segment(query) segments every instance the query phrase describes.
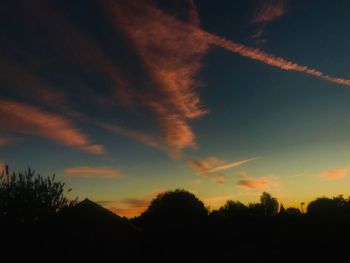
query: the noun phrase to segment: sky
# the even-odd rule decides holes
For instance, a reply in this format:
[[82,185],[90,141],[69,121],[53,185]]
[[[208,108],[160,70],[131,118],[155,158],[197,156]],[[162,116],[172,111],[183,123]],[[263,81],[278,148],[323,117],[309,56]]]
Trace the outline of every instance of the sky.
[[350,69],[349,1],[313,0],[135,0],[72,1],[66,0],[5,0],[0,3],[0,170],[8,163],[11,171],[22,171],[29,166],[44,176],[54,174],[72,190],[70,197],[88,198],[123,216],[135,216],[142,212],[156,194],[181,187],[194,193],[212,209],[218,208],[228,200],[239,200],[245,203],[258,202],[261,192],[268,191],[286,206],[300,207],[300,203],[322,196],[350,195],[350,124],[348,117],[350,110]]

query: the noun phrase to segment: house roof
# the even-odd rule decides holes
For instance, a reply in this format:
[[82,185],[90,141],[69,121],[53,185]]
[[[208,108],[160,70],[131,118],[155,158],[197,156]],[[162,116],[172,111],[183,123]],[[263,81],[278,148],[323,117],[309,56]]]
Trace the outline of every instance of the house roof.
[[69,210],[71,210],[69,214],[74,217],[85,223],[98,225],[102,227],[111,227],[125,230],[126,231],[136,232],[140,232],[140,229],[130,223],[125,219],[98,204],[88,199],[85,199]]

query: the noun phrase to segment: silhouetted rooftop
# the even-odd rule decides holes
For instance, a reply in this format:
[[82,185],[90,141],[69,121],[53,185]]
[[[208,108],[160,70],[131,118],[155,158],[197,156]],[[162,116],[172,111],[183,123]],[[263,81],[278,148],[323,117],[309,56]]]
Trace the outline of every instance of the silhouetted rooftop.
[[133,232],[140,232],[140,229],[131,224],[125,219],[107,209],[96,203],[86,198],[82,201],[73,207],[69,213],[71,215],[78,218],[84,222],[95,223],[113,224],[115,226],[119,229],[129,230]]

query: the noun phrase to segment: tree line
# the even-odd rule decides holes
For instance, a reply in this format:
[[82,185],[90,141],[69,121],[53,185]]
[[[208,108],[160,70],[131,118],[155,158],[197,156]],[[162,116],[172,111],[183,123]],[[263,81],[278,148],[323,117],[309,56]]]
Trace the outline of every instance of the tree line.
[[[350,233],[350,199],[340,195],[332,198],[320,197],[310,202],[305,213],[294,207],[285,208],[277,199],[267,192],[261,194],[259,202],[246,205],[238,201],[230,200],[218,209],[210,211],[202,201],[191,192],[181,189],[163,192],[153,199],[146,210],[138,216],[130,219],[123,219],[128,226],[132,225],[137,230],[130,238],[130,231],[123,236],[114,219],[110,222],[108,213],[104,212],[99,217],[100,210],[83,211],[77,200],[69,200],[67,195],[71,190],[66,188],[64,183],[56,180],[56,176],[46,177],[42,176],[30,168],[21,173],[0,173],[0,221],[2,237],[0,247],[15,248],[26,252],[18,255],[35,258],[38,262],[38,254],[45,263],[49,256],[51,262],[61,262],[70,257],[76,260],[98,260],[116,250],[120,258],[124,255],[131,262],[144,262],[140,258],[158,262],[227,262],[233,258],[250,262],[272,262],[288,255],[289,261],[298,262],[325,259],[333,260],[347,251],[347,238]],[[304,250],[299,254],[289,252],[300,248]],[[134,261],[130,260],[132,254]]]

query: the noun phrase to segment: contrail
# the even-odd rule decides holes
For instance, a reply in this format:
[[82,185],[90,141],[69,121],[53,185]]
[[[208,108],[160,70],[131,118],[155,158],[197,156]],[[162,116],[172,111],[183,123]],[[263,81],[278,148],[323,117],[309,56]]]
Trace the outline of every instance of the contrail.
[[347,86],[350,86],[350,80],[331,76],[324,73],[318,70],[310,68],[306,66],[300,65],[291,61],[285,59],[265,52],[258,49],[248,47],[242,44],[237,43],[233,41],[217,36],[202,30],[199,30],[198,34],[202,35],[210,44],[218,46],[223,48],[234,53],[236,53],[242,56],[250,58],[281,69],[283,70],[301,72],[320,78],[327,80],[327,81]]

